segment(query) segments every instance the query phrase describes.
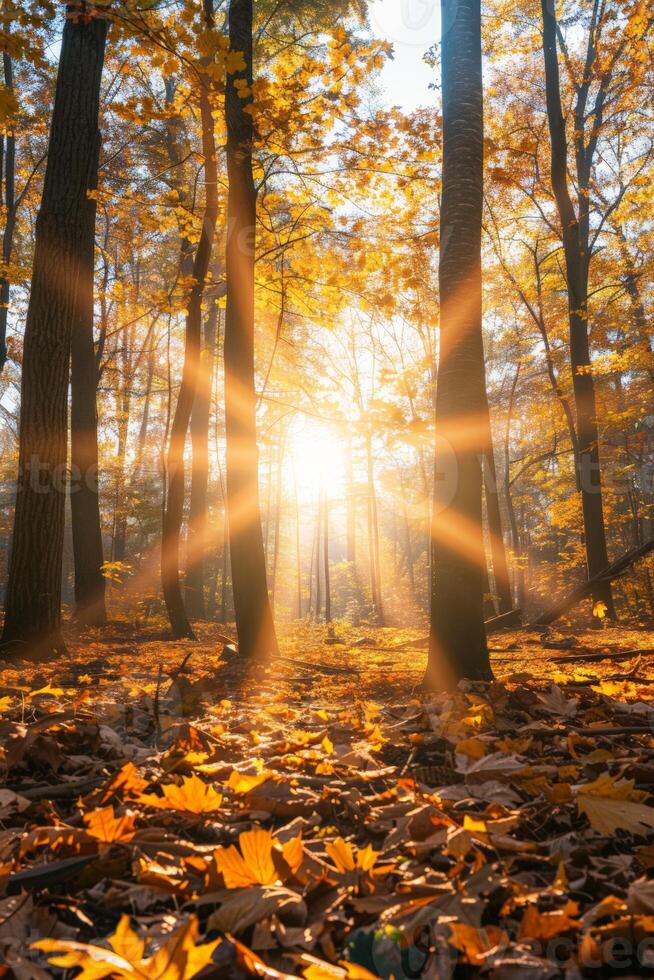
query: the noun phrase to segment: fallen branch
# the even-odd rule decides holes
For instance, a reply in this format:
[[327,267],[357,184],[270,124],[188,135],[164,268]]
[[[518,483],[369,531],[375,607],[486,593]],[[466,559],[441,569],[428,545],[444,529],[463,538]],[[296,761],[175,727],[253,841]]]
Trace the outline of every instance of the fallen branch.
[[627,660],[642,655],[654,655],[654,649],[634,649],[627,651],[620,651],[598,652],[553,658],[552,662],[558,665],[568,663],[573,663],[594,662],[609,659],[613,662]]
[[532,627],[547,625],[555,621],[592,592],[594,586],[611,581],[629,568],[636,562],[654,550],[654,537],[636,548],[628,552],[612,563],[601,573],[578,585],[574,590],[551,607],[532,623]]
[[521,609],[517,608],[509,611],[501,615],[491,618],[485,622],[485,626],[487,635],[505,628],[518,628],[522,626],[522,613]]

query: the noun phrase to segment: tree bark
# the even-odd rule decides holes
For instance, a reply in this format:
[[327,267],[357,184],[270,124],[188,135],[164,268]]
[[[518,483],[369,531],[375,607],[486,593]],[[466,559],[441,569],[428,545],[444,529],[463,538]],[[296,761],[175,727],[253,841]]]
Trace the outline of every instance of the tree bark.
[[296,576],[297,580],[296,584],[297,592],[297,616],[298,620],[302,620],[303,609],[302,586],[302,568],[301,545],[300,508],[299,504],[297,480],[297,474],[295,477],[295,535],[296,557]]
[[429,662],[425,682],[432,690],[450,686],[463,677],[484,680],[492,678],[484,626],[483,605],[483,576],[485,561],[482,532],[482,460],[486,442],[486,404],[484,356],[481,322],[481,238],[483,195],[483,104],[480,0],[441,0],[442,30],[443,160],[439,281],[441,306],[440,349],[436,405],[436,429],[449,452],[437,449],[435,456],[434,506],[432,516]]
[[354,568],[356,564],[356,492],[353,471],[353,455],[352,442],[349,438],[345,446],[346,493],[346,516],[347,562]]
[[[183,518],[185,490],[184,448],[197,388],[200,365],[202,321],[202,304],[212,251],[218,210],[217,173],[216,153],[209,76],[200,74],[199,91],[205,181],[205,205],[201,235],[193,263],[192,284],[186,321],[185,350],[181,386],[171,428],[167,464],[168,489],[162,527],[162,580],[163,592],[174,638],[195,637],[184,605],[180,579],[180,537]],[[213,25],[213,0],[205,0],[205,17],[208,27]]]
[[[604,519],[595,387],[590,357],[588,333],[588,228],[582,229],[570,196],[567,178],[568,156],[565,120],[562,113],[557,45],[557,27],[555,10],[551,0],[541,0],[547,113],[551,145],[551,181],[561,224],[566,267],[571,364],[576,415],[577,448],[576,459],[577,476],[581,494],[588,579],[597,581],[591,592],[595,602],[605,602],[609,617],[616,618],[610,581],[601,580],[601,572],[609,565]],[[588,222],[585,205],[581,220]]]
[[[6,214],[5,226],[2,241],[2,261],[6,271],[0,278],[0,374],[6,364],[7,356],[6,338],[10,295],[10,280],[6,267],[11,261],[14,233],[16,221],[15,166],[15,158],[16,144],[13,132],[8,132],[4,142],[3,166],[0,170],[0,190],[4,178],[4,203]],[[3,56],[4,79],[5,87],[9,93],[14,94],[12,58],[5,52]]]
[[326,492],[324,488],[321,493],[322,497],[323,541],[324,581],[325,585],[325,623],[330,624],[332,620],[331,605],[330,573],[329,558],[329,504]]
[[228,76],[225,100],[227,135],[226,153],[228,178],[227,301],[224,349],[225,371],[226,470],[233,594],[240,654],[247,658],[266,659],[278,649],[267,585],[259,498],[254,355],[254,277],[256,234],[256,192],[253,175],[254,122],[251,112],[253,73],[253,0],[229,0],[229,37],[231,50],[244,53],[245,69]]
[[42,199],[37,220],[31,292],[26,321],[23,353],[17,494],[9,571],[3,642],[30,645],[37,657],[65,649],[61,635],[61,595],[67,453],[67,419],[71,332],[79,306],[78,285],[83,261],[85,236],[88,226],[88,196],[97,155],[99,100],[108,22],[100,16],[81,17],[78,7],[69,7],[64,26]]
[[190,423],[192,450],[191,489],[189,510],[188,553],[185,581],[185,607],[190,619],[205,620],[207,616],[205,597],[205,555],[207,547],[208,510],[207,500],[209,479],[209,424],[210,420],[214,353],[216,346],[219,305],[213,297],[206,321],[200,361],[200,370]]
[[[106,583],[103,573],[104,562],[99,493],[97,394],[98,377],[94,340],[94,290],[96,203],[94,197],[86,201],[86,225],[80,245],[80,273],[78,283],[78,301],[72,326],[71,347],[71,471],[70,494],[75,584],[75,618],[84,626],[103,627],[107,621],[105,598]],[[98,133],[93,171],[89,179],[90,189],[96,190],[100,137]]]
[[494,592],[497,599],[497,613],[501,615],[509,612],[512,607],[511,587],[503,532],[493,439],[489,421],[488,432],[488,441],[483,462],[484,490],[486,506],[494,583]]

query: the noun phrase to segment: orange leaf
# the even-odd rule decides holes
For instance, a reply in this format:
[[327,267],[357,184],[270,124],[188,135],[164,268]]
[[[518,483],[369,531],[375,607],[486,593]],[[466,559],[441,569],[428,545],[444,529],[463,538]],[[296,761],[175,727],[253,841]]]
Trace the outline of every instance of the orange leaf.
[[114,806],[98,809],[84,815],[84,822],[86,826],[88,835],[103,843],[127,842],[134,836],[135,828],[136,814],[129,813],[117,818],[114,814]]

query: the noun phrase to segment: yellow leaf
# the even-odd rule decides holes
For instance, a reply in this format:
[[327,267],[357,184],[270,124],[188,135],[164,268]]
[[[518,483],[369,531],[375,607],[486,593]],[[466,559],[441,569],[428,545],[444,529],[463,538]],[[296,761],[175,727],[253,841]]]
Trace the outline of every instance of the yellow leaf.
[[239,834],[240,852],[233,844],[226,848],[220,847],[214,854],[216,864],[223,877],[227,888],[245,887],[258,884],[265,885],[272,885],[279,882],[279,875],[272,858],[273,837],[271,830],[256,829]]
[[326,842],[325,848],[328,855],[332,860],[336,868],[343,873],[352,871],[356,869],[366,872],[371,871],[377,861],[379,853],[373,850],[371,844],[363,849],[356,848],[339,836],[332,842]]
[[139,802],[158,809],[167,810],[171,809],[179,813],[191,816],[207,815],[218,811],[222,802],[222,795],[218,793],[194,774],[189,777],[183,777],[182,786],[173,783],[161,786],[163,796],[159,797],[151,794],[142,794],[139,798]]
[[282,854],[284,859],[294,874],[298,871],[304,860],[304,851],[301,832],[297,837],[292,838],[282,845]]
[[225,61],[227,74],[232,74],[236,72],[243,71],[247,68],[243,52],[237,51],[231,51],[227,53]]
[[352,846],[339,836],[334,842],[327,842],[325,848],[328,855],[332,860],[337,869],[343,873],[355,870],[355,861]]
[[236,770],[233,770],[226,785],[230,789],[235,793],[239,795],[247,794],[264,783],[271,778],[273,774],[270,770],[265,770],[257,774],[251,775],[241,773]]
[[48,684],[47,685],[37,690],[30,691],[30,692],[27,696],[28,700],[41,695],[49,695],[53,697],[60,697],[65,694],[64,688],[55,688]]
[[67,969],[78,968],[82,971],[76,974],[77,980],[99,980],[110,977],[132,980],[137,977],[143,980],[190,980],[211,963],[214,951],[222,940],[217,940],[204,944],[198,944],[199,928],[197,918],[193,917],[184,925],[173,933],[163,945],[152,955],[146,956],[145,942],[131,929],[129,916],[123,915],[115,933],[109,937],[109,948],[62,939],[47,938],[34,943],[33,947],[47,954],[51,964]]
[[468,738],[458,742],[456,746],[456,753],[464,755],[471,759],[476,760],[483,758],[487,753],[485,744],[481,740],[474,738]]
[[464,818],[463,829],[474,834],[484,834],[488,833],[488,828],[486,822],[483,820],[478,820],[467,815]]

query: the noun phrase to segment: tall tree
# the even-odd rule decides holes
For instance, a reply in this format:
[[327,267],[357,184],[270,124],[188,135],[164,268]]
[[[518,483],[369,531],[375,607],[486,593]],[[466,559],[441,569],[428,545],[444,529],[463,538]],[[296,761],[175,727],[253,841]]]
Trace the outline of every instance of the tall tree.
[[442,445],[448,445],[448,451],[436,449],[431,552],[430,641],[426,684],[432,688],[449,686],[461,677],[486,680],[491,677],[483,614],[483,576],[485,565],[482,531],[482,460],[486,441],[487,421],[484,357],[481,321],[481,239],[483,196],[483,102],[480,0],[441,0],[442,44],[443,153],[439,281],[441,310],[440,347],[436,403],[436,424]]
[[225,104],[227,135],[228,208],[226,261],[227,289],[225,336],[224,340],[227,498],[234,607],[240,654],[250,658],[265,659],[278,648],[268,592],[259,499],[254,352],[254,283],[256,228],[256,191],[253,173],[254,120],[252,112],[253,60],[253,0],[229,0],[229,37],[231,51],[242,53],[245,67],[228,76]]
[[[7,267],[11,261],[14,231],[16,223],[16,199],[15,186],[16,142],[13,130],[7,127],[6,135],[0,136],[0,197],[6,213],[5,226],[2,238],[2,261],[4,269],[0,279],[0,373],[4,367],[7,359],[6,337],[10,294],[10,282]],[[13,65],[10,55],[4,51],[3,55],[4,87],[12,98],[14,96]]]
[[89,274],[89,264],[84,262],[89,223],[88,191],[94,186],[94,168],[97,164],[99,101],[108,21],[97,6],[83,9],[77,4],[68,6],[62,40],[43,191],[36,227],[32,283],[25,330],[22,371],[17,492],[7,591],[3,643],[27,644],[40,656],[64,649],[61,633],[61,588],[67,454],[67,411],[72,324],[76,323],[82,277]]
[[[551,147],[551,181],[561,224],[567,283],[570,351],[576,419],[576,470],[582,505],[588,578],[598,576],[609,565],[605,529],[595,386],[590,357],[588,326],[588,286],[590,251],[589,185],[596,134],[587,148],[583,144],[583,128],[586,123],[586,103],[590,87],[590,74],[595,58],[595,34],[598,4],[594,5],[583,85],[578,95],[575,113],[575,129],[581,128],[582,145],[577,131],[577,172],[582,185],[579,196],[579,216],[575,210],[568,187],[568,153],[565,121],[562,110],[557,45],[557,24],[555,3],[551,0],[541,0],[547,113]],[[615,618],[611,582],[598,582],[592,593],[595,602],[603,602],[610,617]],[[595,127],[600,128],[608,82],[601,82],[593,114]]]
[[[205,202],[201,235],[193,263],[191,289],[186,320],[185,349],[181,386],[171,428],[167,465],[168,490],[163,518],[162,541],[162,580],[164,597],[174,638],[194,636],[184,603],[180,580],[180,537],[183,518],[185,490],[184,448],[196,394],[201,365],[202,305],[213,246],[218,210],[217,165],[211,97],[211,83],[209,74],[201,69],[199,73],[199,94],[205,186]],[[204,0],[204,13],[207,29],[212,30],[214,21],[213,0]],[[201,547],[204,543],[196,538],[194,543]]]
[[[100,627],[106,624],[104,563],[98,480],[99,474],[98,458],[97,397],[98,374],[94,341],[94,289],[96,200],[93,194],[87,199],[84,238],[80,242],[80,271],[77,301],[71,339],[71,471],[70,494],[75,584],[75,618],[86,626]],[[100,136],[98,132],[95,163],[89,181],[91,190],[96,190]]]
[[190,424],[192,448],[191,485],[188,526],[188,556],[185,581],[185,603],[188,618],[202,620],[208,618],[205,597],[205,554],[207,547],[209,467],[209,428],[211,408],[213,368],[217,343],[219,309],[216,295],[212,295],[209,310],[204,325],[199,377]]

